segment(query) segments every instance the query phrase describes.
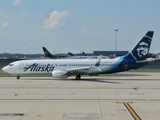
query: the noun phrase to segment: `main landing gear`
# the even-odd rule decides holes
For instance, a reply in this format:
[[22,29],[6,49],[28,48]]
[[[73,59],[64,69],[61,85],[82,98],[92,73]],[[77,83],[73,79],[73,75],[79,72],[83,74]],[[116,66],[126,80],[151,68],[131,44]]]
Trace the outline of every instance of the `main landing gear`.
[[81,75],[77,75],[75,79],[78,80],[82,79],[81,78]]
[[17,79],[20,79],[20,77],[21,76],[17,75]]

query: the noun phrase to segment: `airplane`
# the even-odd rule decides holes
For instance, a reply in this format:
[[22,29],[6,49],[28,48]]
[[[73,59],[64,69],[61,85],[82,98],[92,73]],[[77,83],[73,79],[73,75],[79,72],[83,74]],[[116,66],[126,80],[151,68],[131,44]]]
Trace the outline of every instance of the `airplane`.
[[[82,56],[77,56],[70,52],[68,52],[68,56],[70,56],[65,58],[74,59],[88,59],[88,58],[92,59],[96,59],[99,57],[97,56],[89,56],[84,52],[82,52]],[[59,57],[55,55],[53,55],[44,47],[42,47],[43,50],[46,58],[53,58],[51,59],[55,58],[54,59]],[[110,57],[104,56],[102,56],[102,59],[107,59]]]
[[[71,56],[75,56],[73,53],[69,52],[68,51],[68,55]],[[82,56],[86,56],[88,55],[84,52],[82,52]]]
[[[83,52],[82,51],[82,56],[75,56],[73,53],[69,52],[68,51],[68,55],[70,59],[82,59],[91,58],[91,56],[85,56],[87,55]],[[42,47],[43,50],[46,58],[57,58],[57,56],[56,55],[52,55],[45,47]],[[66,58],[67,58],[67,57],[66,56]]]
[[131,70],[132,69],[137,69],[142,66],[146,65],[150,62],[155,60],[148,58],[148,55],[150,48],[154,31],[148,31],[145,35],[131,51],[127,54],[123,56],[117,57],[113,59],[102,59],[102,55],[97,59],[49,59],[29,60],[22,60],[13,62],[6,66],[2,68],[3,71],[17,76],[17,79],[20,79],[20,75],[23,74],[30,74],[35,73],[39,74],[43,73],[48,73],[52,74],[52,77],[57,79],[57,78],[61,79],[66,78],[72,75],[76,75],[75,79],[77,80],[81,79],[81,75],[88,74],[88,75],[103,74],[114,73]]
[[[58,57],[56,55],[52,55],[45,47],[42,47],[43,50],[46,58],[51,58],[54,59]],[[73,53],[69,52],[68,51],[68,55],[70,59],[85,59],[90,57],[88,56],[84,56],[86,57],[80,56],[75,56]],[[83,51],[82,54],[85,54]],[[68,58],[67,56],[66,58]]]
[[90,57],[91,56],[86,56],[83,51],[82,54],[83,55],[74,55],[73,53],[69,52],[68,53],[69,59],[85,59]]
[[[68,52],[68,55],[70,59],[98,59],[99,56],[91,56],[93,55],[89,56],[84,52],[82,52],[82,56],[77,55],[79,56],[77,56],[70,52]],[[102,56],[102,59],[108,59],[110,58],[106,56]]]
[[46,58],[57,59],[67,58],[68,57],[64,55],[60,55],[52,54],[44,47],[42,47],[42,48],[44,52],[44,54]]

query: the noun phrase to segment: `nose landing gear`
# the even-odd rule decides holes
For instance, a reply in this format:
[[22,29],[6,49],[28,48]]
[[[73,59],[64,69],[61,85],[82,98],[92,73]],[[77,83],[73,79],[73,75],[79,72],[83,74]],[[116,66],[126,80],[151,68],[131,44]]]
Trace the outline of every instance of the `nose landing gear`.
[[20,77],[21,76],[17,75],[17,79],[20,79]]

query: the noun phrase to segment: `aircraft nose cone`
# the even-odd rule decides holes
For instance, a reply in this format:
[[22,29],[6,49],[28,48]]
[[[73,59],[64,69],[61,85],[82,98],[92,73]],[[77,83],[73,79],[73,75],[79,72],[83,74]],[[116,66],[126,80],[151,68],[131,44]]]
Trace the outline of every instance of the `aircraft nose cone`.
[[4,67],[2,69],[5,73],[5,67]]
[[5,72],[7,72],[7,67],[3,67],[2,70]]

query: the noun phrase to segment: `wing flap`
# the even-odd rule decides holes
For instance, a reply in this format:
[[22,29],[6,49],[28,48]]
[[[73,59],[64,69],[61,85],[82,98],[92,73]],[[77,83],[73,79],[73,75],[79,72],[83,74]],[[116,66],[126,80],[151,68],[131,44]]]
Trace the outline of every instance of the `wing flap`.
[[85,73],[91,68],[93,67],[84,67],[82,68],[77,68],[69,69],[66,71],[70,74],[83,73]]

